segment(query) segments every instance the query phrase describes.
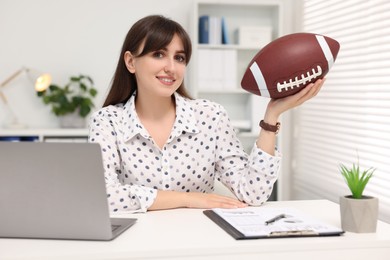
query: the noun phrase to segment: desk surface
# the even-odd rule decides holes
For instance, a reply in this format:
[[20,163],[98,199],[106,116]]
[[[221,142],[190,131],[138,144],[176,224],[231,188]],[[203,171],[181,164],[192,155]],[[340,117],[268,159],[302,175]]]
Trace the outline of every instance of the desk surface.
[[[24,239],[0,239],[0,259],[162,259],[224,259],[260,259],[259,256],[274,260],[283,259],[328,259],[389,259],[390,251],[390,225],[379,221],[376,233],[357,234],[346,232],[343,236],[337,237],[284,238],[272,239],[242,240],[236,241],[228,234],[204,215],[201,210],[193,209],[176,209],[170,210],[149,212],[144,214],[118,215],[120,217],[133,217],[138,218],[138,222],[132,227],[114,240],[109,242]],[[339,205],[326,200],[313,200],[311,201],[296,201],[268,202],[263,207],[294,207],[318,219],[333,225],[340,226]]]

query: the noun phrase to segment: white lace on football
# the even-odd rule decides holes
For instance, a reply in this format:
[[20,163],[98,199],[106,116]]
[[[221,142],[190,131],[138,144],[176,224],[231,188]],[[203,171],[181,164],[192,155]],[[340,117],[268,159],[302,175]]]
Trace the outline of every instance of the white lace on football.
[[304,86],[309,82],[314,79],[318,78],[322,73],[322,69],[318,64],[317,67],[317,72],[315,68],[312,69],[311,72],[309,70],[306,74],[301,74],[300,78],[295,76],[295,80],[291,79],[287,82],[285,81],[282,83],[278,82],[277,84],[277,88],[278,92],[287,91],[290,89],[299,88],[300,86]]

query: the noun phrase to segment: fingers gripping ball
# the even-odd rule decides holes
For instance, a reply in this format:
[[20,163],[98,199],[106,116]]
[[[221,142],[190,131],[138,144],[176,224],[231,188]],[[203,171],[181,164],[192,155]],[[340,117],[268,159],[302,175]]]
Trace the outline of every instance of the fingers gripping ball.
[[297,93],[309,84],[314,82],[318,79],[323,78],[329,71],[335,61],[340,48],[339,43],[333,39],[322,35],[309,33],[296,33],[281,37],[273,41],[260,50],[254,57],[248,66],[241,81],[241,85],[243,89],[254,94],[266,97],[275,98],[282,98]]

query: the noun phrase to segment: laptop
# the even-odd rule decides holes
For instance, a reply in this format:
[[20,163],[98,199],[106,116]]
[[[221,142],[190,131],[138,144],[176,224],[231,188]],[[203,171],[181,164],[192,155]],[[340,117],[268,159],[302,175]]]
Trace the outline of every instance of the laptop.
[[127,218],[110,218],[104,176],[103,164],[100,146],[96,143],[55,143],[33,142],[0,142],[0,238],[35,238],[58,239],[95,240],[112,240],[135,223],[137,219]]

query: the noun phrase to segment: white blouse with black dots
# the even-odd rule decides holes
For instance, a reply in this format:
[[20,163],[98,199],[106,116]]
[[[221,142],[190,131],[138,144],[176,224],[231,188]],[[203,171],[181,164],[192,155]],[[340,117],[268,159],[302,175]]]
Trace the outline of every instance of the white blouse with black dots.
[[272,156],[259,149],[254,145],[251,154],[247,155],[244,151],[229,120],[226,110],[220,105],[207,100],[189,100],[175,93],[176,107],[176,119],[170,136],[162,150],[158,147],[140,121],[135,110],[134,95],[124,104],[113,105],[102,108],[91,116],[90,125],[89,142],[99,142],[101,147],[105,172],[105,178],[110,211],[136,211],[145,212],[155,200],[158,190],[170,190],[186,192],[197,192],[208,193],[213,191],[215,179],[219,180],[225,185],[236,195],[238,199],[252,205],[260,205],[268,199],[272,191],[273,185],[276,180],[281,158],[278,151]]

